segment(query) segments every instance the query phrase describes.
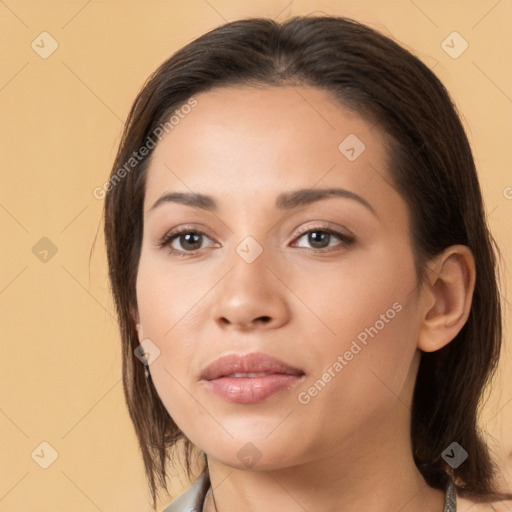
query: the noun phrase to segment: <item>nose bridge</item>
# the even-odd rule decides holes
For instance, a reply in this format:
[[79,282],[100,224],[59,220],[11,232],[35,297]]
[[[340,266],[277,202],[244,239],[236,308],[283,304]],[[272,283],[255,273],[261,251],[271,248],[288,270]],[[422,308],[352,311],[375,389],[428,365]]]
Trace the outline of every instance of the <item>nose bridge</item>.
[[265,244],[263,240],[259,242],[252,236],[246,236],[234,249],[234,253],[231,259],[232,268],[229,279],[234,292],[241,296],[245,294],[254,298],[258,296],[265,296],[270,295],[275,292],[276,283],[272,279],[273,275],[270,271],[268,267],[272,266],[273,257],[268,243]]
[[213,315],[215,320],[224,324],[236,324],[242,328],[246,328],[258,320],[263,320],[263,323],[274,326],[280,325],[286,321],[289,311],[285,292],[286,288],[270,269],[276,265],[270,247],[266,247],[251,236],[247,236],[235,247],[230,259],[229,264],[231,269],[222,281],[216,288],[215,301],[213,307]]
[[232,231],[231,236],[233,242],[229,257],[229,264],[233,267],[230,273],[234,276],[237,275],[242,279],[247,280],[254,280],[254,284],[258,284],[258,279],[254,278],[259,275],[264,279],[269,271],[267,266],[271,266],[276,264],[272,250],[273,243],[266,223],[268,222],[265,217],[259,215],[269,207],[261,202],[263,201],[258,201],[259,205],[256,212],[247,205],[244,207],[241,203],[236,218],[236,222],[231,223],[231,227]]

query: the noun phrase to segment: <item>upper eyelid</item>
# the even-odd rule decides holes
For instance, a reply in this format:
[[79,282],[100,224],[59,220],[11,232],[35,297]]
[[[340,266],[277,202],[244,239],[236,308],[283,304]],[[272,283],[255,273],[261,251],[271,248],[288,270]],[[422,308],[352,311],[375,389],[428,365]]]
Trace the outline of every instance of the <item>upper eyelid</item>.
[[[302,222],[298,228],[294,228],[295,236],[297,236],[313,229],[322,229],[338,231],[346,231],[347,236],[355,236],[349,229],[344,226],[337,226],[335,222],[331,222],[323,220],[310,220],[311,225],[304,226]],[[208,235],[209,228],[200,224],[184,224],[166,232],[162,238],[172,234],[179,234],[185,232],[196,232]]]
[[[356,237],[348,228],[335,226],[331,223],[326,221],[315,221],[318,223],[311,226],[302,226],[299,228],[294,236],[295,238],[311,231],[317,230],[319,231],[324,230],[329,232],[330,231],[339,232],[339,234],[349,237]],[[345,230],[348,233],[344,233]],[[314,220],[310,222],[315,222]]]
[[[318,230],[318,231],[322,230],[340,232],[341,235],[350,236],[354,236],[352,232],[346,228],[339,228],[326,221],[316,221],[319,223],[311,226],[300,226],[293,236],[295,238],[311,231]],[[205,227],[200,227],[198,228],[191,225],[186,225],[170,230],[163,235],[162,239],[164,239],[180,235],[184,233],[191,233],[191,232],[205,235],[211,238],[208,233],[209,230]],[[343,231],[347,231],[349,233],[343,233]]]

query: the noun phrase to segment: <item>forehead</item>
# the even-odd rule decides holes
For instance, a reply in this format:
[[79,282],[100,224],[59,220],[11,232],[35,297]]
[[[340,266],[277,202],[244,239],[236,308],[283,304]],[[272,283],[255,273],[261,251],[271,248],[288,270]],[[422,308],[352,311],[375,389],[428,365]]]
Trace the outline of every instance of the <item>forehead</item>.
[[388,156],[384,137],[374,125],[338,102],[326,91],[310,87],[289,86],[277,87],[252,87],[245,86],[215,89],[195,96],[197,105],[181,116],[179,122],[165,135],[152,153],[146,184],[146,211],[164,191],[204,192],[220,199],[238,200],[246,206],[251,197],[272,201],[284,190],[304,188],[339,186],[366,197],[370,202],[385,203],[390,194],[397,198],[387,171]]

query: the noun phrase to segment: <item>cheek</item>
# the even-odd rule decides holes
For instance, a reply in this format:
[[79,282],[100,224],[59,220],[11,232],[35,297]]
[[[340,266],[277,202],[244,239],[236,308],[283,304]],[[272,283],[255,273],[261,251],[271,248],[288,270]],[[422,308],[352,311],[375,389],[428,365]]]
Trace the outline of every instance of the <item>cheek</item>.
[[182,271],[170,270],[169,265],[163,264],[161,258],[146,255],[143,250],[139,265],[136,288],[139,317],[142,328],[141,337],[151,340],[159,350],[159,355],[151,364],[149,369],[154,386],[168,412],[180,427],[201,416],[201,408],[191,407],[191,389],[194,384],[197,357],[201,352],[200,340],[206,338],[201,333],[203,326],[197,315],[208,300],[208,291],[212,286],[209,279],[203,279],[190,275],[185,265]]
[[[298,391],[296,397],[300,407],[293,412],[312,433],[322,432],[322,439],[332,440],[342,438],[348,440],[363,436],[377,425],[382,425],[384,417],[389,417],[391,411],[406,413],[408,409],[400,403],[408,404],[413,383],[411,379],[412,364],[416,351],[415,340],[417,336],[416,327],[410,314],[411,304],[402,298],[388,306],[388,300],[382,300],[383,308],[367,311],[365,315],[351,317],[349,311],[345,316],[347,329],[344,331],[340,321],[338,337],[333,337],[328,346],[324,346],[319,363],[315,365],[315,371]],[[322,442],[312,436],[310,441],[312,452],[322,449]],[[355,308],[354,314],[359,313]]]
[[139,265],[136,288],[138,310],[145,337],[159,339],[163,341],[172,338],[174,330],[182,320],[189,316],[193,307],[205,293],[204,287],[201,279],[193,275],[184,267],[181,273],[175,270],[171,272],[169,266],[162,263],[162,259],[157,257],[145,256],[143,251]]
[[[418,331],[415,293],[416,277],[412,254],[403,250],[401,258],[397,258],[397,248],[389,246],[374,252],[365,261],[359,260],[350,265],[350,270],[329,273],[329,278],[324,286],[318,286],[321,276],[312,274],[296,283],[295,289],[308,299],[307,305],[318,314],[320,321],[315,322],[323,334],[316,337],[319,342],[303,347],[314,364],[316,371],[301,390],[307,393],[310,386],[321,380],[316,387],[322,390],[323,397],[317,400],[337,405],[339,410],[347,410],[347,403],[357,408],[379,398],[383,401],[401,393],[415,353]],[[315,339],[314,328],[304,326],[309,333],[309,339]],[[329,390],[326,394],[322,387],[324,382]]]
[[191,405],[189,390],[189,362],[196,348],[192,342],[193,336],[179,336],[183,332],[181,322],[186,315],[187,310],[184,306],[190,302],[187,298],[190,288],[180,287],[162,278],[161,274],[154,272],[143,263],[140,268],[137,286],[137,297],[140,321],[143,329],[143,337],[150,340],[157,347],[159,356],[150,364],[151,379],[158,395],[167,411],[179,428],[188,431],[191,425],[197,420],[201,421],[201,410]]
[[386,338],[385,333],[391,333],[390,325],[397,329],[401,325],[400,321],[404,314],[403,310],[414,295],[416,279],[412,255],[405,249],[397,258],[397,249],[390,244],[382,244],[371,249],[355,253],[331,265],[311,265],[307,268],[294,268],[284,275],[284,279],[300,300],[297,305],[303,312],[302,316],[309,320],[309,330],[312,335],[314,326],[317,330],[325,348],[331,346],[338,351],[355,339],[359,339],[362,343],[375,337]]

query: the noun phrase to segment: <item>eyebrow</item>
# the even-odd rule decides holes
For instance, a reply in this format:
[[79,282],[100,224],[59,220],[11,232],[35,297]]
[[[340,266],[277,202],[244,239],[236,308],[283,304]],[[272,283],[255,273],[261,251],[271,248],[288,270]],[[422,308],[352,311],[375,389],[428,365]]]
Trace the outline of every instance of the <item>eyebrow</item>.
[[[283,193],[278,196],[275,204],[277,209],[282,210],[290,210],[316,202],[331,197],[339,197],[356,201],[364,206],[376,216],[376,212],[369,202],[357,194],[342,188],[325,188],[323,189],[300,189],[295,191]],[[162,195],[153,205],[149,211],[155,210],[159,206],[169,202],[182,204],[212,212],[218,211],[218,206],[214,198],[210,196],[198,193],[173,192]]]

